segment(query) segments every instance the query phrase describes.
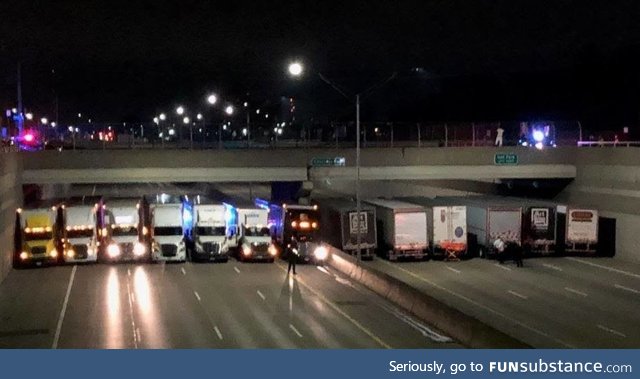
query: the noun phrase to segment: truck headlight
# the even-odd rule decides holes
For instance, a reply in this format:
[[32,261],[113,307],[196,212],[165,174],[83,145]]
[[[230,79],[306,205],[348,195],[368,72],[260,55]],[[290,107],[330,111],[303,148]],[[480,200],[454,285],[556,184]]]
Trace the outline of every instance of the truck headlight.
[[275,245],[274,244],[270,244],[268,249],[268,253],[269,251],[270,255],[275,256],[277,255],[278,251]]
[[58,257],[58,253],[57,249],[54,248],[54,249],[50,251],[50,255],[53,259],[54,258]]
[[118,245],[114,243],[111,244],[107,246],[107,254],[110,256],[108,257],[114,258],[120,255],[120,249]]
[[143,243],[137,242],[134,246],[133,251],[135,256],[139,257],[145,254],[146,252],[146,248]]
[[21,260],[26,260],[28,258],[29,254],[27,252],[23,251],[22,251],[19,256]]
[[250,256],[252,252],[251,248],[248,246],[243,246],[242,251],[244,256]]
[[74,258],[75,254],[75,251],[73,249],[69,249],[68,251],[67,249],[66,255],[70,258]]
[[327,248],[323,246],[318,246],[314,251],[314,257],[318,260],[325,260],[328,256],[328,250]]

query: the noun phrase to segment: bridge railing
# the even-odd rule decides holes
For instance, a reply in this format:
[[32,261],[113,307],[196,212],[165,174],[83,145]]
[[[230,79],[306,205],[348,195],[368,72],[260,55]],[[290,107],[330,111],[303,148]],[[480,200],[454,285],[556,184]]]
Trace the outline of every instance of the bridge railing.
[[614,147],[612,148],[621,147],[640,147],[640,141],[578,141],[577,143],[578,147]]

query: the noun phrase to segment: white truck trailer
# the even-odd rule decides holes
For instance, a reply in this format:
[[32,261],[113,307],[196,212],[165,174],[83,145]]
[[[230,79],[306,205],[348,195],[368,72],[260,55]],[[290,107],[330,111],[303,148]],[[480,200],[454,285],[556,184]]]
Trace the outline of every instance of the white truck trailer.
[[423,259],[429,246],[427,238],[427,218],[425,210],[422,206],[396,200],[374,199],[365,202],[376,207],[376,218],[378,225],[377,231],[379,235],[378,240],[379,251],[390,260],[396,260],[399,258],[408,258]]
[[413,197],[401,199],[407,202],[423,206],[427,214],[427,234],[432,257],[437,257],[451,260],[455,260],[469,257],[467,238],[467,207],[454,199],[442,198],[431,198]]

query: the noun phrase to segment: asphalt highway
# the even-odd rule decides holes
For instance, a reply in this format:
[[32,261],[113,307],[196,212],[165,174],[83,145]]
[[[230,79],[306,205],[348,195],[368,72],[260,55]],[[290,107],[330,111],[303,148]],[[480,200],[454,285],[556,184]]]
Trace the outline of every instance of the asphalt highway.
[[438,261],[393,263],[380,259],[368,264],[389,274],[494,327],[535,347],[558,348],[640,348],[640,265],[623,262],[609,258],[566,257],[530,259],[525,260],[523,269],[509,262],[502,265],[492,260],[475,259],[461,262],[444,262]]
[[14,270],[0,286],[0,347],[7,348],[309,348],[443,348],[460,346],[442,334],[404,314],[372,293],[336,274],[329,268],[298,264],[298,276],[287,275],[285,263],[239,263],[232,259],[227,264],[149,264],[85,265]]

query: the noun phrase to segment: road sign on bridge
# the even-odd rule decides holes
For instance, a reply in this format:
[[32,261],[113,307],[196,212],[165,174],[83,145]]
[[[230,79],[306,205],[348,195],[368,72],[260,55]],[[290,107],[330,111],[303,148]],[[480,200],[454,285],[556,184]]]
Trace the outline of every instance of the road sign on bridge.
[[495,166],[496,165],[517,165],[518,163],[518,158],[517,154],[513,153],[496,153],[494,159]]
[[345,166],[346,164],[346,159],[343,157],[337,157],[333,158],[313,158],[311,161],[311,166],[316,167],[324,167]]

